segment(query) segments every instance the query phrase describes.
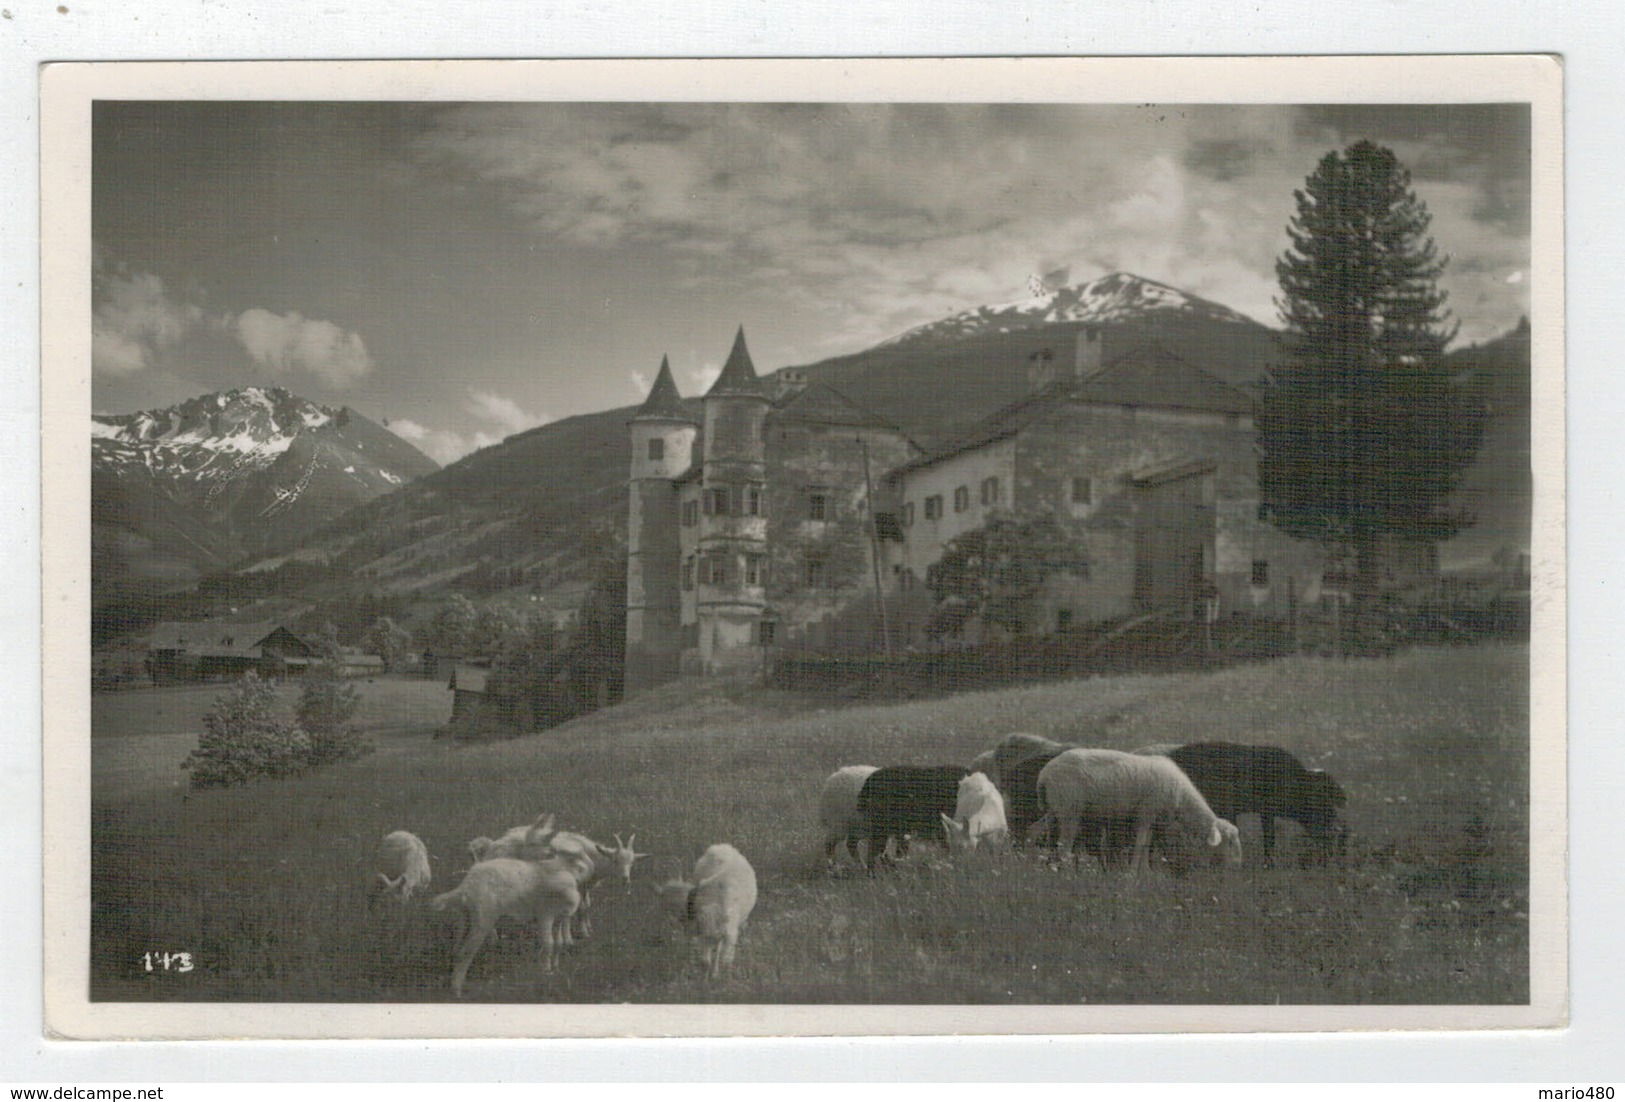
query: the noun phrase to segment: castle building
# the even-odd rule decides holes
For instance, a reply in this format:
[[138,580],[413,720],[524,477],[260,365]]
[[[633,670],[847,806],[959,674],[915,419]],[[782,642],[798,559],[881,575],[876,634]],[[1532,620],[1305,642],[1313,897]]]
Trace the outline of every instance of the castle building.
[[721,373],[695,411],[680,396],[664,359],[648,398],[628,423],[631,447],[626,684],[630,693],[678,675],[757,667],[767,647],[874,651],[886,644],[920,642],[933,607],[923,580],[950,542],[998,517],[1054,517],[1086,565],[1050,576],[1029,611],[1033,633],[1167,609],[1193,616],[1236,615],[1283,618],[1320,597],[1322,565],[1318,549],[1283,536],[1259,518],[1250,395],[1154,346],[1106,358],[1099,329],[1085,326],[1062,354],[1037,355],[1027,368],[1029,395],[973,425],[928,456],[899,427],[796,371],[758,377],[740,329]]

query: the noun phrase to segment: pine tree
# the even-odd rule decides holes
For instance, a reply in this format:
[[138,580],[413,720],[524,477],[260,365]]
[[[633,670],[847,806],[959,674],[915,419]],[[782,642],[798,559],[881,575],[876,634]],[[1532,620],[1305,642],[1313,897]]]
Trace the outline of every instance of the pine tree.
[[1295,197],[1298,211],[1287,228],[1292,247],[1277,261],[1284,360],[1262,389],[1256,420],[1261,515],[1292,536],[1322,543],[1332,557],[1353,563],[1356,625],[1374,603],[1383,547],[1398,543],[1449,539],[1473,520],[1447,500],[1475,455],[1482,433],[1482,411],[1455,387],[1442,355],[1456,333],[1437,282],[1446,265],[1427,233],[1432,218],[1411,187],[1410,173],[1388,149],[1363,141],[1326,155]]

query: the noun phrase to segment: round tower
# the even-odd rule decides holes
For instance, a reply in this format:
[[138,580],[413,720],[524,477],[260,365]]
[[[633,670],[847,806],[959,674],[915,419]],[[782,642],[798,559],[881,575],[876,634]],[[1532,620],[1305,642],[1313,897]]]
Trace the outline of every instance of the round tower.
[[681,649],[681,564],[678,495],[674,480],[690,468],[699,425],[685,409],[670,371],[668,359],[664,358],[647,400],[628,422],[631,452],[629,495],[625,690],[628,694],[672,678],[678,671]]
[[760,658],[759,626],[766,603],[766,573],[767,565],[765,420],[772,403],[769,381],[757,377],[741,327],[719,377],[705,396],[697,607],[699,658],[708,671],[755,664]]

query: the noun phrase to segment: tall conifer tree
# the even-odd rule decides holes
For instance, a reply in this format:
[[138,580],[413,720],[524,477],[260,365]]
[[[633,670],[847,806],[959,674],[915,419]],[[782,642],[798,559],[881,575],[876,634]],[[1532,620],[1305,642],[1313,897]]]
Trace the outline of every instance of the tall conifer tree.
[[1334,555],[1352,560],[1357,618],[1377,591],[1382,548],[1391,542],[1447,540],[1473,521],[1447,501],[1476,452],[1482,435],[1482,411],[1454,386],[1442,354],[1456,332],[1437,281],[1445,266],[1427,232],[1432,218],[1411,187],[1410,173],[1388,149],[1363,141],[1326,155],[1295,197],[1298,211],[1287,227],[1292,246],[1277,261],[1283,359],[1262,390],[1256,421],[1261,514],[1292,536],[1319,542]]

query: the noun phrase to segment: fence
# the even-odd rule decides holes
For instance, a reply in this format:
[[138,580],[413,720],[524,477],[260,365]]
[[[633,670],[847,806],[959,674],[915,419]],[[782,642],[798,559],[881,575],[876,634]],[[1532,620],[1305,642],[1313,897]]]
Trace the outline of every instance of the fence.
[[979,688],[1117,672],[1158,671],[1203,668],[1287,653],[1292,649],[1290,633],[1284,624],[1240,620],[1207,625],[1159,612],[1122,624],[1035,638],[1019,638],[998,644],[893,655],[825,655],[783,650],[768,659],[765,680],[770,687],[798,691],[884,697],[934,695]]

